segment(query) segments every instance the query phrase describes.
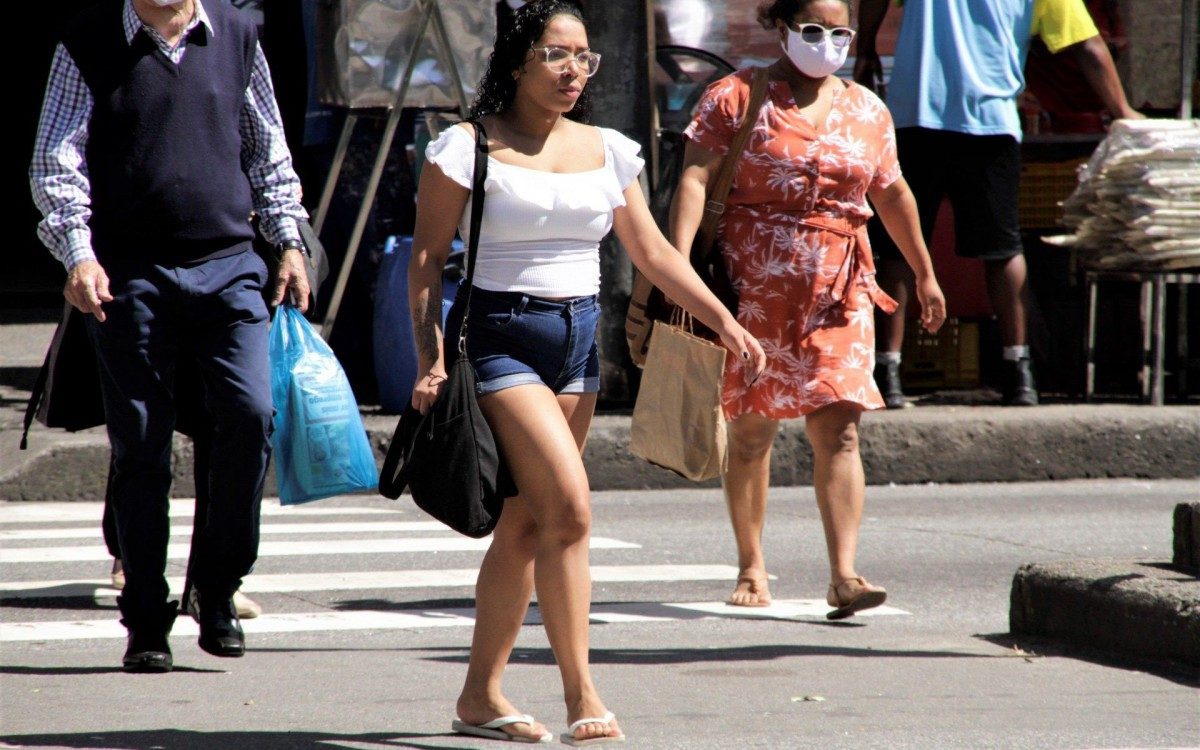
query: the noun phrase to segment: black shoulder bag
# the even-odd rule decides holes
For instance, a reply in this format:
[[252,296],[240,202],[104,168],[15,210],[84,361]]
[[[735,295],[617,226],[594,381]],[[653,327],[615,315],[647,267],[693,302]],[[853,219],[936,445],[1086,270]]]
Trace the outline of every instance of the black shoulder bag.
[[481,225],[488,152],[486,134],[480,122],[472,121],[477,135],[471,197],[471,217],[463,321],[456,337],[445,336],[444,355],[453,358],[446,382],[438,398],[427,414],[422,415],[409,403],[400,418],[382,466],[378,489],[382,495],[396,500],[407,485],[417,506],[454,530],[475,539],[490,534],[499,519],[505,498],[517,493],[490,428],[479,409],[476,396],[476,374],[466,354],[467,322]]

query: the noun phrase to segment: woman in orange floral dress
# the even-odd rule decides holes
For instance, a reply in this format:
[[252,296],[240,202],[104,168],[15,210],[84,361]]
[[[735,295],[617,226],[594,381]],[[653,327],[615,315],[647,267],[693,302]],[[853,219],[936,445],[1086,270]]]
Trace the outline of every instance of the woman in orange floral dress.
[[[738,549],[740,574],[730,604],[761,607],[771,603],[761,539],[765,515],[771,449],[779,420],[804,417],[813,453],[814,488],[825,532],[831,575],[827,597],[834,620],[883,603],[887,592],[860,577],[854,563],[865,489],[857,429],[862,411],[884,406],[872,376],[874,361],[874,307],[890,312],[896,305],[877,285],[865,225],[872,213],[868,197],[916,274],[923,326],[935,332],[945,319],[945,303],[922,238],[915,202],[898,166],[891,117],[883,103],[871,91],[832,75],[844,62],[853,34],[846,0],[777,0],[761,4],[757,15],[763,27],[778,34],[784,54],[769,67],[768,91],[744,151],[740,156],[718,235],[727,270],[739,297],[738,321],[759,339],[768,356],[768,369],[752,383],[732,364],[725,373],[724,406],[730,422],[730,459],[724,486]],[[708,89],[690,126],[683,174],[672,212],[672,237],[686,255],[701,221],[708,181],[717,172],[748,109],[753,70],[747,68],[716,82]]]

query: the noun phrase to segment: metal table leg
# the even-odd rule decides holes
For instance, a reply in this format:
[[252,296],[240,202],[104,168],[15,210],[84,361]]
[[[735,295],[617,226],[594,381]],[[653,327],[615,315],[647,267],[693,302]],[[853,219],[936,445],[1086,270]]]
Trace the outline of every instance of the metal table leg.
[[1176,349],[1178,365],[1177,394],[1181,402],[1186,401],[1188,390],[1188,377],[1190,365],[1190,358],[1188,334],[1188,284],[1185,282],[1178,284],[1177,326]]
[[1150,398],[1152,327],[1152,305],[1153,283],[1143,277],[1140,282],[1139,305],[1139,322],[1142,335],[1142,354],[1139,381],[1142,403],[1148,402]]
[[345,158],[358,117],[354,112],[349,112],[346,117],[332,161],[329,174],[327,176],[319,202],[312,219],[313,230],[319,236],[324,224],[341,171],[344,165]]
[[1085,275],[1086,293],[1088,302],[1085,338],[1085,357],[1086,365],[1084,401],[1090,402],[1094,393],[1095,365],[1096,312],[1097,304],[1097,292],[1098,282],[1096,276],[1090,272]]
[[1153,358],[1151,365],[1151,387],[1150,396],[1152,405],[1159,406],[1164,405],[1165,318],[1166,290],[1166,278],[1161,274],[1157,274],[1154,279],[1153,306],[1152,318],[1153,338],[1152,346]]

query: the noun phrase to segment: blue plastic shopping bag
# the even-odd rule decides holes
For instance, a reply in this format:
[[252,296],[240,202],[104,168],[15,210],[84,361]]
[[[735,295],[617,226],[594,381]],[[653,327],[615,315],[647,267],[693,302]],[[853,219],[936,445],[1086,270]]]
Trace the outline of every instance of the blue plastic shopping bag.
[[374,458],[352,390],[341,366],[333,352],[296,308],[286,304],[279,307],[271,329],[269,345],[275,430],[272,439],[279,495],[282,505],[296,504],[336,495],[373,489],[377,486],[378,476]]

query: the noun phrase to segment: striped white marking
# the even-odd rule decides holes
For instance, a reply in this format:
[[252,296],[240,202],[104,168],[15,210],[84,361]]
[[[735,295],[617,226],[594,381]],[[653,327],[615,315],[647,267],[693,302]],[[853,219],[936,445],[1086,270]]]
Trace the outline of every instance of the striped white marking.
[[[474,610],[469,608],[449,608],[445,609],[404,612],[374,612],[368,611],[265,614],[255,619],[241,621],[248,635],[271,633],[414,629],[445,627],[468,627],[474,624]],[[747,616],[738,608],[711,602],[678,603],[634,602],[601,605],[593,608],[591,618],[593,623],[631,623]],[[0,623],[0,642],[106,639],[125,638],[126,632],[116,618],[100,620]],[[772,619],[793,619],[797,617],[823,617],[830,608],[819,600],[775,600],[773,607],[779,612]],[[197,626],[191,619],[180,617],[171,633],[174,637],[193,637],[198,634]],[[881,607],[870,611],[876,615],[907,615],[904,611],[888,607]],[[536,624],[536,609],[530,608],[531,617],[526,624]]]
[[[97,502],[0,502],[0,524],[25,523],[76,522],[100,522],[103,512],[103,503]],[[296,506],[281,506],[277,500],[264,499],[262,510],[263,516],[287,516],[384,515],[401,513],[400,505],[407,501],[397,501],[397,508],[338,507],[313,503]],[[191,519],[194,514],[194,499],[183,498],[170,500],[170,517]]]
[[[410,570],[306,574],[251,575],[244,579],[241,591],[247,594],[418,588],[474,587],[478,574],[478,569]],[[737,567],[721,565],[629,565],[625,566],[593,566],[591,570],[593,583],[716,581],[736,579]],[[79,597],[113,598],[120,592],[111,588],[107,579],[90,580],[55,580],[0,583],[0,598],[15,600]],[[182,590],[183,577],[172,577],[167,579],[171,590],[177,594]]]
[[[478,539],[457,536],[443,537],[380,539],[355,539],[339,541],[266,542],[259,544],[259,557],[398,553],[484,551],[490,546],[490,538]],[[112,560],[107,550],[103,545],[84,547],[43,547],[0,550],[0,563],[78,562]],[[594,549],[638,549],[640,545],[603,537],[592,537],[590,547]],[[188,544],[169,544],[167,554],[169,559],[187,559],[190,549]]]
[[[260,535],[362,533],[381,532],[395,533],[426,532],[432,531],[445,532],[447,526],[435,521],[420,521],[406,522],[379,521],[373,522],[284,523],[260,525]],[[83,528],[45,528],[0,530],[0,541],[29,541],[51,539],[96,539],[101,532],[96,525]],[[180,539],[191,538],[192,526],[172,526],[170,530],[171,538]]]
[[[789,619],[803,617],[823,617],[832,609],[824,600],[816,599],[784,600],[774,599],[768,607],[753,608],[732,606],[722,602],[674,603],[663,604],[664,607],[692,611],[707,615],[726,617],[776,619]],[[899,615],[910,614],[903,610],[884,605],[857,613],[856,617]]]
[[[265,615],[241,622],[246,633],[326,632],[379,629],[384,630],[460,626],[471,626],[474,621],[472,617],[447,610],[435,612],[331,612]],[[0,642],[100,639],[124,638],[127,634],[125,628],[115,619],[100,620],[11,623],[0,624]],[[180,616],[172,630],[172,636],[191,637],[198,635],[198,625],[190,619]]]

